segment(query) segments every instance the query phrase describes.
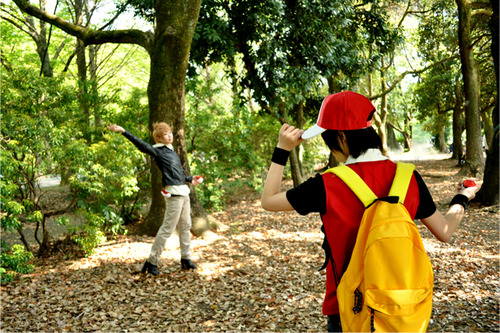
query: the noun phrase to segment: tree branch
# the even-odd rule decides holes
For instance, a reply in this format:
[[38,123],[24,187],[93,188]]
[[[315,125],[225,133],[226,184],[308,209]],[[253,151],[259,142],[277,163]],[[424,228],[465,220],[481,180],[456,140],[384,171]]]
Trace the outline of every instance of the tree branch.
[[124,6],[119,10],[118,11],[114,17],[108,22],[105,25],[98,29],[99,30],[101,31],[106,29],[107,27],[112,25],[117,18],[124,12],[126,7],[130,4],[130,2],[132,1],[128,0]]
[[379,94],[368,97],[371,100],[375,100],[382,97],[386,95],[394,89],[403,80],[406,75],[415,74],[419,74],[424,72],[435,66],[439,65],[447,61],[458,58],[459,54],[454,56],[448,57],[434,63],[421,69],[409,71],[406,71],[398,76],[387,89]]
[[83,27],[69,22],[59,17],[49,13],[29,4],[26,0],[13,0],[21,10],[28,14],[53,25],[59,28],[67,33],[80,39],[87,45],[94,44],[114,43],[135,44],[142,46],[149,52],[151,48],[152,41],[154,36],[152,32],[144,32],[140,30],[132,29],[122,30],[100,31],[89,29]]
[[[10,17],[0,14],[0,18],[10,23],[25,33],[29,35],[35,40],[39,37],[38,36],[36,32],[27,22],[22,19],[18,17],[13,13],[6,10],[5,10],[2,5],[2,12],[5,13],[10,16]],[[29,29],[26,29],[25,26],[28,26]]]
[[478,16],[483,15],[489,18],[489,16],[490,18],[493,14],[492,10],[488,9],[487,9],[481,8],[483,9],[477,9],[472,11],[471,15],[474,16]]
[[389,121],[387,121],[387,124],[397,131],[401,133],[401,134],[405,134],[405,132],[400,128],[393,123]]

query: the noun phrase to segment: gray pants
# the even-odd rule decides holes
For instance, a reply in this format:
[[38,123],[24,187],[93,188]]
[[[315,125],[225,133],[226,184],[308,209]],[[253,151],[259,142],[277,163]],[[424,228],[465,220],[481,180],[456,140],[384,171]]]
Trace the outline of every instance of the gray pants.
[[159,229],[151,249],[150,255],[148,261],[149,262],[154,265],[158,265],[161,254],[165,248],[168,239],[172,234],[176,228],[177,224],[179,224],[179,237],[181,253],[181,259],[191,259],[191,235],[190,231],[192,223],[190,213],[190,200],[189,196],[174,196],[170,197],[166,197],[166,209],[163,223]]

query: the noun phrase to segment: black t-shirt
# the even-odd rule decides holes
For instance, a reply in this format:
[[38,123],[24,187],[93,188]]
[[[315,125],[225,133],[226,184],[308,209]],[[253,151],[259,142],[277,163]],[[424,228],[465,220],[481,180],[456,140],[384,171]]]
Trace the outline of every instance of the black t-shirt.
[[[323,215],[326,214],[326,193],[323,178],[321,174],[316,174],[316,176],[308,179],[303,183],[296,187],[287,191],[286,196],[291,205],[299,214],[304,215],[314,212],[317,212]],[[428,217],[435,213],[436,209],[436,206],[426,185],[417,171],[413,171],[419,188],[419,205],[414,219],[423,219]]]

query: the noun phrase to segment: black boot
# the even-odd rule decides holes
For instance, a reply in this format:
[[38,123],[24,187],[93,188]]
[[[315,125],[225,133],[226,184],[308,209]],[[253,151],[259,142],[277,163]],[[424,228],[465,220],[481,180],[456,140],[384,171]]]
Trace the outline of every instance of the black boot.
[[146,273],[146,272],[150,273],[155,276],[159,274],[158,266],[152,264],[147,261],[146,261],[142,269],[142,273]]
[[181,263],[182,269],[195,269],[198,267],[189,259],[181,259]]

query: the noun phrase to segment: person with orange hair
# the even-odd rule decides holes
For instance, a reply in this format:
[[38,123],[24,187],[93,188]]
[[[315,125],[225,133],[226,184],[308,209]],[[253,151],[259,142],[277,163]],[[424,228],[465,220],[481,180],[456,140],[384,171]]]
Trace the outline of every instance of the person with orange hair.
[[166,207],[164,219],[162,224],[158,231],[151,249],[149,257],[145,262],[141,272],[159,275],[158,265],[160,261],[160,257],[166,245],[168,239],[179,224],[179,235],[181,254],[181,269],[196,269],[197,267],[191,260],[191,236],[190,231],[192,223],[190,214],[191,212],[189,195],[190,189],[185,183],[191,183],[196,186],[201,183],[203,179],[199,176],[190,176],[186,175],[179,157],[172,147],[173,135],[170,126],[164,122],[160,122],[153,125],[153,136],[156,144],[152,145],[143,141],[116,124],[108,126],[108,129],[113,132],[120,132],[142,152],[150,155],[162,174],[162,184],[164,188],[161,193],[165,196]]

